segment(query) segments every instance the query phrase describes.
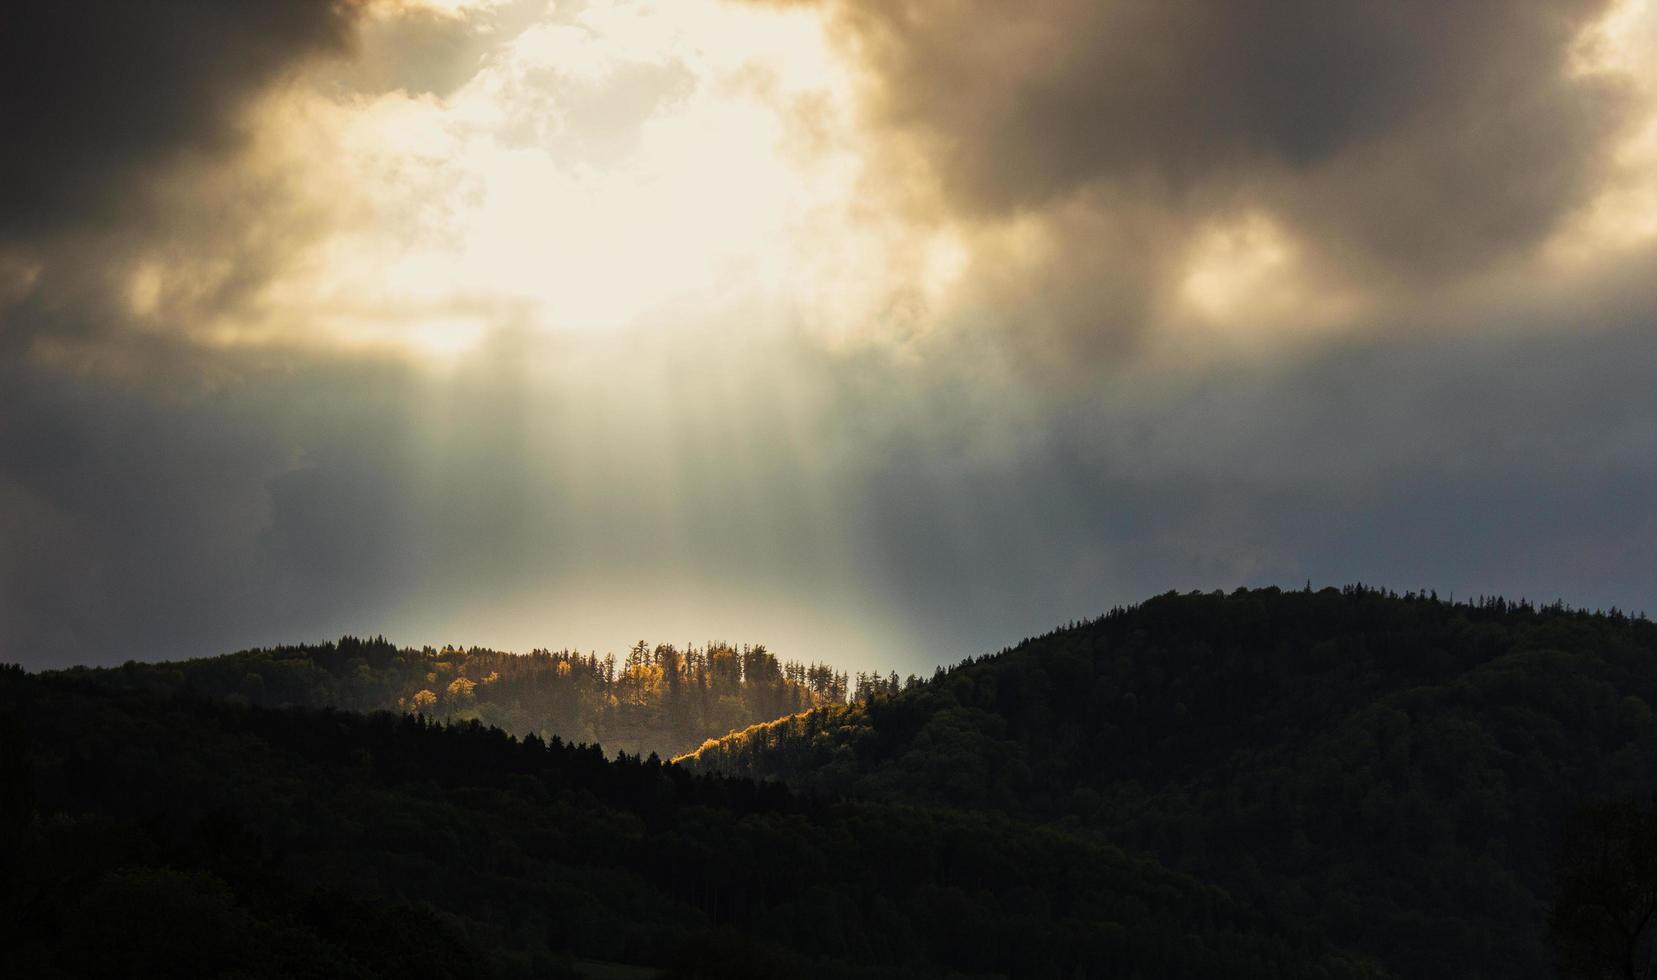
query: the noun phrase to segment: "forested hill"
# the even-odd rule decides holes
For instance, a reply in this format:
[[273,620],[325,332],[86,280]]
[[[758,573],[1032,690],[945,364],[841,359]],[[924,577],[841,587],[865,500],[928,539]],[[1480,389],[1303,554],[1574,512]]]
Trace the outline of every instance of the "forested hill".
[[933,680],[853,706],[831,706],[714,741],[685,762],[701,770],[784,778],[797,787],[1013,814],[1150,852],[1378,958],[1399,975],[1422,977],[1543,977],[1551,974],[1544,941],[1549,857],[1560,815],[1586,798],[1621,794],[1650,795],[1657,779],[1657,626],[1641,618],[1490,600],[1469,605],[1348,587],[1341,591],[1166,595],[940,673]]
[[1377,975],[1370,966],[1208,884],[1097,842],[985,815],[799,798],[776,784],[691,774],[678,767],[529,735],[521,740],[473,722],[444,725],[408,715],[261,708],[215,700],[120,691],[68,677],[40,678],[0,667],[0,975],[33,978],[162,976],[410,978],[911,978],[1354,978]]
[[763,646],[711,642],[703,646],[637,643],[622,660],[565,650],[515,654],[480,648],[400,648],[380,638],[365,640],[347,636],[336,643],[276,647],[169,663],[129,663],[117,668],[74,668],[67,675],[106,686],[162,693],[185,693],[268,707],[333,707],[358,711],[392,710],[452,721],[478,720],[514,733],[603,745],[606,750],[669,757],[692,749],[708,738],[798,711],[848,700],[848,676],[826,665],[779,660]]

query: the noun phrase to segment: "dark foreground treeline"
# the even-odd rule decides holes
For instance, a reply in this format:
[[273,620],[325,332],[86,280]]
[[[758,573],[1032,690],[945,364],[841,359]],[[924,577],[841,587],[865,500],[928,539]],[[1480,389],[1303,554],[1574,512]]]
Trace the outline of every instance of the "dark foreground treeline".
[[0,670],[0,976],[469,977],[473,976],[870,977],[1349,977],[1373,972],[1312,936],[1197,880],[1103,844],[985,814],[802,798],[777,785],[702,774],[631,756],[608,762],[597,749],[531,737],[519,740],[474,722],[445,726],[406,716],[281,709],[117,690],[68,677],[44,678]]
[[[1349,948],[1367,953],[1400,976],[1542,978],[1554,974],[1546,929],[1560,826],[1582,802],[1611,796],[1649,800],[1657,775],[1657,626],[1644,619],[1493,599],[1461,604],[1357,588],[1298,593],[1274,589],[1164,596],[960,665],[917,687],[856,707],[836,706],[751,729],[704,748],[690,763],[700,770],[783,779],[803,789],[1009,815],[1153,855]],[[1657,864],[1617,884],[1633,897],[1609,899],[1637,924],[1657,919]],[[1657,948],[1647,950],[1634,973],[1618,967],[1607,976],[1652,976]],[[1607,935],[1626,928],[1607,919]]]
[[515,733],[601,744],[611,751],[672,756],[692,749],[711,737],[821,705],[844,702],[870,687],[862,674],[853,690],[847,675],[827,665],[780,660],[763,646],[711,642],[703,646],[637,643],[623,658],[543,649],[520,655],[483,648],[400,648],[385,640],[346,637],[335,643],[286,646],[166,663],[129,663],[113,668],[75,668],[65,673],[106,686],[166,693],[184,693],[269,707],[333,707],[362,712],[389,710],[454,721],[476,720]]

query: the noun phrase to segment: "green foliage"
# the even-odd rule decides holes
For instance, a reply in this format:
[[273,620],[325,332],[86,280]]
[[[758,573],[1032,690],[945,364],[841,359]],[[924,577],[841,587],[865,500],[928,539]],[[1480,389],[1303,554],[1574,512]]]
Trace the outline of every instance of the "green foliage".
[[[1461,604],[1354,589],[1167,595],[940,672],[930,682],[861,674],[852,692],[843,674],[777,662],[761,649],[633,647],[624,663],[569,654],[397,649],[375,640],[40,678],[0,669],[0,819],[8,841],[5,955],[21,975],[99,972],[98,933],[129,960],[256,975],[750,976],[1279,976],[1546,977],[1550,900],[1603,892],[1592,874],[1571,879],[1552,860],[1562,818],[1586,799],[1650,794],[1657,770],[1657,628],[1643,619],[1492,600]],[[670,765],[632,751],[610,761],[590,741],[689,748],[724,724],[768,718]],[[1557,943],[1573,928],[1579,962],[1606,947],[1604,920],[1559,913],[1551,919]],[[368,716],[270,705],[397,706],[399,712]],[[1575,862],[1577,869],[1628,871],[1637,861]],[[212,933],[154,928],[182,917]],[[1645,896],[1649,875],[1621,881]]]
[[118,668],[69,670],[67,675],[117,688],[228,699],[259,706],[335,707],[354,711],[397,710],[448,720],[476,720],[513,732],[602,744],[613,751],[670,756],[691,750],[707,738],[790,713],[848,700],[848,678],[825,665],[780,661],[763,647],[712,642],[703,647],[636,644],[624,661],[567,651],[514,654],[479,648],[399,648],[381,638],[365,640],[347,636],[336,643],[257,649],[222,656],[156,664],[129,662]]
[[30,804],[9,810],[0,903],[0,975],[447,976],[651,976],[650,967],[675,977],[1360,977],[1375,971],[1207,884],[1104,844],[986,814],[799,797],[778,784],[692,773],[679,766],[532,735],[519,739],[474,721],[441,724],[406,715],[258,707],[7,673],[0,676],[0,759],[10,759],[7,786],[30,786]]
[[1657,798],[1586,802],[1566,819],[1554,865],[1554,900],[1549,916],[1549,929],[1560,976],[1574,980],[1614,977],[1639,980],[1657,975]]
[[[8,975],[46,978],[164,976],[264,978],[307,977],[463,978],[490,975],[490,966],[481,950],[461,940],[428,912],[394,900],[362,901],[323,892],[300,894],[291,884],[249,871],[245,855],[216,850],[215,871],[162,842],[168,837],[102,814],[64,815],[43,815],[10,831],[0,855],[6,883],[0,966]],[[215,831],[210,820],[200,828],[208,837]]]
[[712,741],[686,762],[700,770],[783,779],[807,790],[1006,813],[1147,852],[1375,958],[1401,975],[1421,977],[1544,977],[1549,971],[1544,944],[1550,854],[1559,817],[1580,800],[1657,786],[1657,626],[1643,619],[1492,600],[1461,604],[1354,588],[1313,593],[1264,590],[1165,596],[958,666],[923,684],[852,707],[834,706]]

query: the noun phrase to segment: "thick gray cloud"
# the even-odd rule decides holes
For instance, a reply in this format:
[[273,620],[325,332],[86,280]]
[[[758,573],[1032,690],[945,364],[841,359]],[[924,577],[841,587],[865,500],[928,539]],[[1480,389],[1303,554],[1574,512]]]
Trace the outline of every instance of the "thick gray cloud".
[[0,149],[0,242],[36,236],[82,222],[104,222],[130,212],[143,202],[144,181],[188,155],[213,155],[235,146],[241,136],[238,113],[248,99],[298,62],[318,53],[342,51],[349,41],[354,4],[332,0],[159,0],[135,4],[120,0],[23,0],[0,12],[0,119],[4,119],[5,139]]
[[1607,11],[1608,0],[1506,0],[1370,2],[1363,0],[1069,0],[1031,5],[969,0],[945,3],[828,0],[874,73],[872,108],[879,121],[918,136],[953,208],[982,216],[1041,209],[1102,184],[1124,187],[1189,217],[1254,201],[1280,211],[1327,246],[1391,272],[1434,276],[1476,268],[1535,242],[1594,188],[1628,104],[1617,80],[1573,69],[1572,52],[1583,30]]
[[[233,305],[278,263],[297,230],[285,215],[278,234],[269,219],[285,190],[262,177],[241,177],[236,166],[250,142],[245,113],[257,96],[303,65],[348,51],[360,5],[332,0],[166,0],[143,4],[87,1],[9,4],[0,18],[0,326],[0,626],[9,655],[28,662],[111,658],[136,635],[148,650],[182,651],[230,614],[263,622],[251,529],[268,520],[265,482],[291,466],[295,450],[264,410],[231,396],[249,368],[182,340],[191,325]],[[214,276],[185,283],[191,295],[169,303],[167,320],[137,326],[126,296],[136,260],[147,254],[176,262],[205,256],[219,260]]]

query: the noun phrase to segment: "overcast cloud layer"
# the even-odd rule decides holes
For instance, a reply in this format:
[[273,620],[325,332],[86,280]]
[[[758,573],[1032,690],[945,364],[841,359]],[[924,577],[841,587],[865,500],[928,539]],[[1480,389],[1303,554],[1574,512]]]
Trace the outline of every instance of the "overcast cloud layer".
[[0,16],[0,658],[33,667],[207,654],[257,644],[381,632],[403,642],[619,648],[637,640],[758,639],[784,654],[918,671],[1167,589],[1362,582],[1657,609],[1657,106],[1649,62],[1657,18],[1646,4],[1588,0],[1444,3],[1115,2],[667,4],[185,2],[41,2]]

